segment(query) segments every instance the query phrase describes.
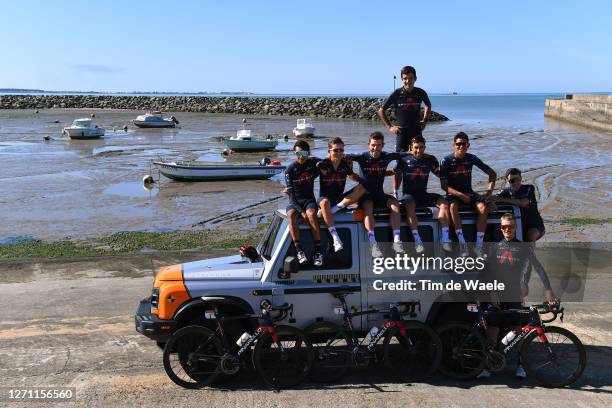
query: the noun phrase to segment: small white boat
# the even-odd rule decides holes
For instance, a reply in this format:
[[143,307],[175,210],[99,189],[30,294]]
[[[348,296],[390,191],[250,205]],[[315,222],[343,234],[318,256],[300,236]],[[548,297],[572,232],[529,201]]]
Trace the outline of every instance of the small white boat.
[[251,134],[251,130],[245,129],[237,131],[237,135],[225,140],[225,142],[228,148],[236,152],[254,152],[274,150],[278,144],[278,140],[274,139],[268,139],[264,140],[258,139],[254,139]]
[[162,118],[162,112],[158,111],[153,112],[147,112],[143,115],[136,116],[138,117],[132,121],[134,125],[140,128],[170,128],[175,127],[175,125],[179,123],[177,119],[173,116],[166,118]]
[[304,118],[299,120],[298,118],[296,127],[292,130],[295,137],[314,137],[315,129],[311,122],[309,118]]
[[153,165],[166,177],[174,180],[189,181],[215,181],[261,179],[268,179],[276,175],[284,172],[285,166],[280,165],[280,162],[261,162],[267,164],[249,165],[243,165],[237,164],[233,165],[204,163],[196,161],[152,161]]
[[65,127],[63,129],[63,133],[67,135],[72,139],[94,139],[102,137],[105,133],[105,129],[94,126],[91,119],[87,118],[83,118],[74,120],[71,126]]

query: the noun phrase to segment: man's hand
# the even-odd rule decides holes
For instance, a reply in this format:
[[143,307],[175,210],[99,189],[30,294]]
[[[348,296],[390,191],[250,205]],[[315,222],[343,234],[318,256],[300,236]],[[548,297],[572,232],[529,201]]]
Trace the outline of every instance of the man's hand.
[[284,194],[288,194],[288,188],[284,188],[282,192]]
[[390,132],[397,135],[400,131],[401,130],[399,126],[397,126],[393,125],[388,128]]
[[526,198],[519,200],[519,206],[522,207],[529,207],[530,203],[530,200]]

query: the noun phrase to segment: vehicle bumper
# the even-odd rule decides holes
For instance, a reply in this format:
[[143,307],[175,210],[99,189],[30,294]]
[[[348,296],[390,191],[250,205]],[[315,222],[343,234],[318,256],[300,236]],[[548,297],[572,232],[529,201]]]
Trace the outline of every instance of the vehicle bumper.
[[157,315],[150,313],[151,306],[150,297],[140,301],[135,317],[135,325],[136,331],[157,342],[165,342],[176,329],[177,323],[175,320],[160,320]]

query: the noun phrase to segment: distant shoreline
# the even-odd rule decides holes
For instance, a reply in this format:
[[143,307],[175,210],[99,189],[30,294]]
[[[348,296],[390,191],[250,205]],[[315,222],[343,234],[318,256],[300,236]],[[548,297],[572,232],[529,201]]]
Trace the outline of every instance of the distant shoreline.
[[[377,111],[382,105],[383,99],[371,97],[258,97],[236,96],[166,96],[86,95],[51,95],[30,94],[26,95],[0,95],[0,109],[64,109],[68,108],[91,109],[119,109],[149,111],[217,113],[229,114],[318,117],[341,119],[358,119],[378,121]],[[428,121],[448,121],[447,117],[435,112],[430,112]],[[389,109],[387,114],[394,120],[393,110]]]

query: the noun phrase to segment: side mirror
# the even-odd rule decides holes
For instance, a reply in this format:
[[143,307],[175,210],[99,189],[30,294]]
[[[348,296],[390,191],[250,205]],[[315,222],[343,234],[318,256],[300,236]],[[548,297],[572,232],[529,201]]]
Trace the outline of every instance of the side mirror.
[[290,279],[291,274],[295,274],[295,273],[299,272],[299,264],[297,258],[293,256],[288,256],[284,259],[283,268],[279,273],[279,279]]

